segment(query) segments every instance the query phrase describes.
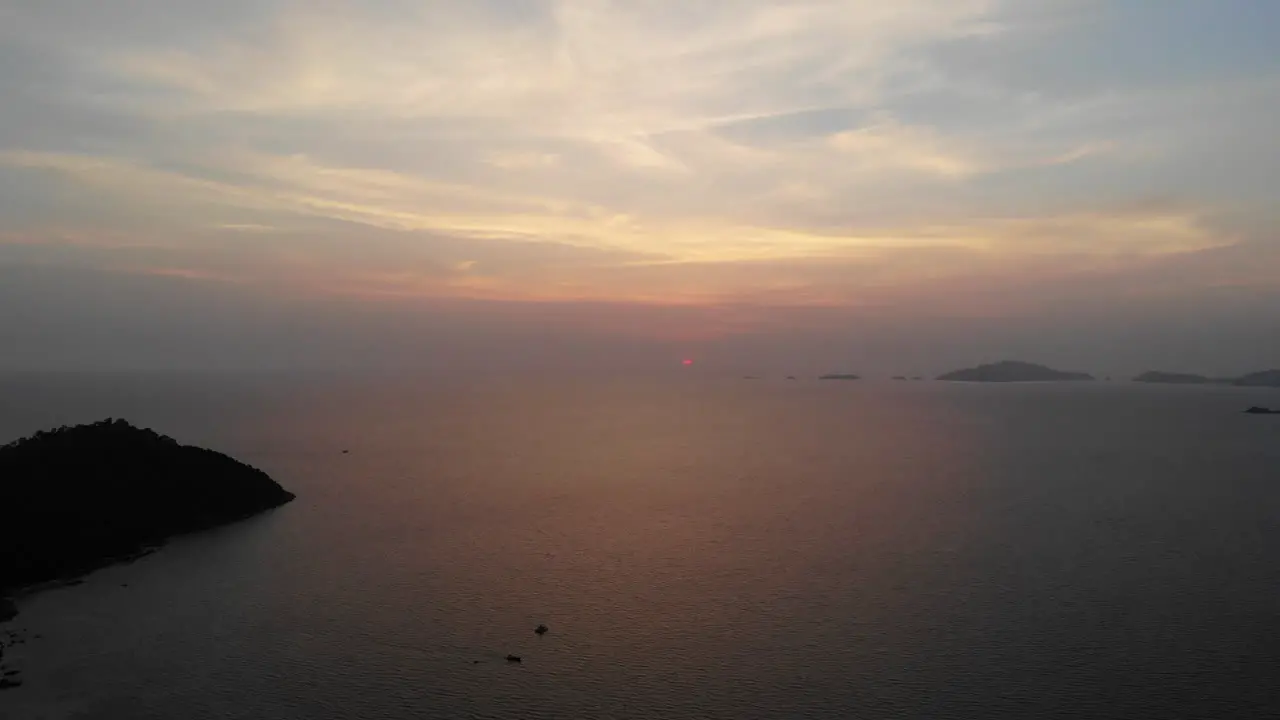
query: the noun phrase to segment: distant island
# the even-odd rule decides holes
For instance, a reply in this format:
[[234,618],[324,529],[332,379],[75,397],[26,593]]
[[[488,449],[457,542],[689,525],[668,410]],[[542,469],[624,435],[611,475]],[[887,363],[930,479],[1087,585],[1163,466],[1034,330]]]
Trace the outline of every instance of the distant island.
[[1060,371],[1041,365],[1018,361],[1002,361],[947,373],[938,377],[938,380],[962,382],[1032,382],[1055,381],[1085,381],[1094,379],[1091,375],[1084,373]]
[[860,376],[855,374],[845,373],[834,373],[820,376],[819,380],[859,380]]
[[1202,375],[1187,373],[1174,373],[1158,371],[1147,371],[1133,378],[1133,382],[1175,384],[1208,384],[1215,381],[1210,378]]
[[1147,371],[1133,378],[1134,382],[1174,384],[1211,384],[1232,385],[1246,387],[1280,387],[1280,370],[1273,369],[1252,373],[1236,378],[1218,378],[1190,373],[1174,373],[1158,371]]
[[1256,406],[1253,406],[1243,411],[1247,414],[1279,415],[1280,415],[1280,410]]
[[1252,373],[1233,380],[1233,384],[1238,386],[1255,387],[1280,387],[1280,369],[1273,369]]
[[[142,554],[171,537],[232,522],[287,503],[296,497],[257,469],[214,451],[180,444],[173,439],[119,420],[110,419],[91,424],[45,431],[0,447],[0,597],[25,586],[74,577],[108,564]],[[11,609],[0,602],[0,612]]]

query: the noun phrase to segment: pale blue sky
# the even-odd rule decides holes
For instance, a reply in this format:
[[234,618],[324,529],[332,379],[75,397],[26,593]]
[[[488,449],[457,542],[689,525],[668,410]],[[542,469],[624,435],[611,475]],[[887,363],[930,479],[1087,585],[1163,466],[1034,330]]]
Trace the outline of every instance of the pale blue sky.
[[[514,358],[532,351],[542,326],[580,358],[697,355],[737,364],[890,367],[908,357],[923,371],[1015,353],[1051,362],[1113,365],[1117,373],[1169,361],[1224,373],[1280,364],[1280,251],[1274,198],[1280,175],[1280,3],[1263,0],[720,0],[629,3],[604,0],[371,1],[0,0],[0,278],[8,278],[0,330],[26,341],[4,366],[145,366],[288,364],[322,346],[334,357],[415,361],[434,338]],[[140,313],[131,296],[176,309]],[[302,328],[293,345],[270,324]]]

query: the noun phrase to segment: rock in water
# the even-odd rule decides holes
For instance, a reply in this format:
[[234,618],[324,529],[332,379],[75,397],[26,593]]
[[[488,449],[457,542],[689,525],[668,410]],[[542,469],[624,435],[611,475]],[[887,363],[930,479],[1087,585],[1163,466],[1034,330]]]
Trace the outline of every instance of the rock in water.
[[106,420],[97,423],[42,432],[0,447],[0,506],[5,507],[5,521],[0,524],[0,591],[82,573],[132,555],[175,535],[205,529],[247,517],[287,503],[295,497],[261,471],[215,451],[183,445],[170,438],[119,420]]

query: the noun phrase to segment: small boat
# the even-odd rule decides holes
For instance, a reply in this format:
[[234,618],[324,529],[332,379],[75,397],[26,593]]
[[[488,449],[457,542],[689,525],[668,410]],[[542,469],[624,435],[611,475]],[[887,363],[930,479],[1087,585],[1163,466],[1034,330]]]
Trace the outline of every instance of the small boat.
[[540,624],[535,628],[534,632],[539,635],[542,635],[549,631],[549,628],[544,624]]
[[518,663],[522,662],[522,658],[519,656],[511,654],[506,655],[506,661],[510,663]]

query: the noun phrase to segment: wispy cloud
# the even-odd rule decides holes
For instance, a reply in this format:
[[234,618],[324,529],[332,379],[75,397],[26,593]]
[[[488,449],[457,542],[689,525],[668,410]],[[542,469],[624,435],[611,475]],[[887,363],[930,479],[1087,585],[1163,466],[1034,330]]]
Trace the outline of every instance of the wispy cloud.
[[[49,69],[38,75],[5,62],[0,79],[32,100],[28,114],[0,120],[0,178],[78,207],[44,233],[96,230],[103,237],[154,237],[161,244],[232,248],[241,258],[281,265],[315,291],[647,302],[863,305],[904,292],[927,295],[940,278],[1048,271],[1054,264],[1100,269],[1222,247],[1238,239],[1214,219],[1226,211],[1267,226],[1255,181],[1278,167],[1250,149],[1275,147],[1266,127],[1251,120],[1279,107],[1271,95],[1280,69],[1238,65],[1230,84],[1171,68],[1156,78],[1138,64],[1104,78],[1073,70],[1099,34],[1138,41],[1142,28],[1103,4],[1081,0],[829,0],[625,3],[609,0],[505,0],[343,3],[144,1],[130,19],[91,2],[5,5],[0,39]],[[200,278],[206,252],[145,266]],[[392,261],[352,266],[342,244],[378,246]],[[80,131],[52,136],[38,127],[41,115],[78,118]],[[1209,98],[1232,108],[1229,132],[1221,127]],[[305,236],[344,238],[300,247]],[[1212,160],[1239,159],[1229,173]]]

